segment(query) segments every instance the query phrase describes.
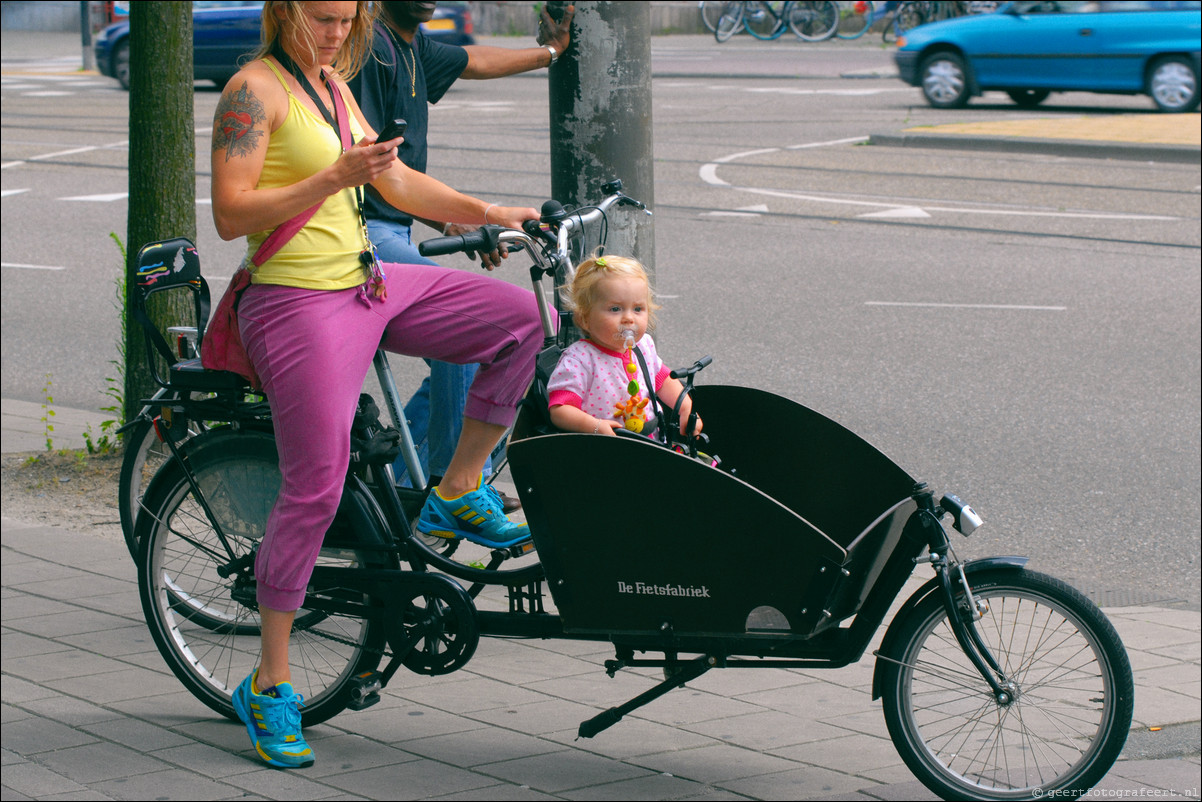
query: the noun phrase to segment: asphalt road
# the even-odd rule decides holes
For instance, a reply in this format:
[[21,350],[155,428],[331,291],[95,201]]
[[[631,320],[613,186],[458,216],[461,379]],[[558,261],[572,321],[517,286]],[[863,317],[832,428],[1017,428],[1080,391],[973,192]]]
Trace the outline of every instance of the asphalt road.
[[[662,300],[660,350],[674,363],[714,355],[702,381],[758,386],[805,403],[858,432],[918,478],[970,500],[988,522],[962,549],[970,555],[1027,553],[1041,570],[1071,579],[1110,605],[1158,599],[1199,606],[1200,461],[1199,168],[1182,165],[1019,154],[886,148],[862,144],[869,134],[952,121],[1030,117],[997,96],[958,112],[934,112],[892,76],[888,53],[875,44],[715,43],[698,36],[654,40],[656,284]],[[114,286],[121,260],[108,232],[125,233],[127,96],[106,79],[22,79],[6,74],[3,89],[3,396],[41,402],[48,378],[55,403],[96,409],[118,354]],[[431,173],[474,195],[536,206],[549,195],[547,90],[541,77],[517,77],[488,83],[460,82],[433,111]],[[219,242],[207,214],[209,124],[218,94],[203,88],[196,93],[199,248],[217,294],[242,254],[240,244]],[[1038,112],[1056,118],[1149,110],[1148,99],[1063,95]],[[770,549],[762,532],[731,532],[733,547]],[[416,380],[416,366],[397,363],[401,382]],[[748,428],[770,433],[772,421],[748,421]]]

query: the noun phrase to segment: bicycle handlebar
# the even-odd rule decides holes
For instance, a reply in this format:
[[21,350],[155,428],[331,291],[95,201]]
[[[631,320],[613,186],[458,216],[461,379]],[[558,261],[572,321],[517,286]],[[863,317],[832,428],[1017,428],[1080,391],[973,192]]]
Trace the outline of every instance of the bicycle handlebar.
[[[558,201],[550,200],[543,203],[539,220],[526,220],[520,230],[493,225],[486,225],[466,234],[433,238],[420,243],[417,249],[421,255],[429,257],[461,252],[493,252],[505,247],[507,253],[523,249],[532,257],[531,278],[537,288],[542,277],[572,266],[571,241],[588,224],[604,219],[607,210],[615,206],[632,206],[651,215],[645,204],[622,194],[620,180],[613,180],[601,187],[606,197],[596,205],[568,211]],[[545,295],[538,289],[536,296],[545,336],[549,340],[555,336],[556,328]]]
[[434,238],[421,242],[418,247],[419,253],[424,256],[435,256],[467,251],[491,253],[499,248],[499,235],[508,229],[493,225],[485,225],[475,231],[460,235],[448,236]]
[[690,367],[677,369],[670,372],[670,377],[678,380],[694,375],[712,363],[712,356],[707,355],[698,360]]
[[528,250],[542,269],[548,269],[554,258],[567,259],[569,255],[569,244],[572,237],[587,225],[603,218],[608,210],[615,206],[632,206],[650,215],[651,211],[643,203],[623,194],[620,181],[614,180],[604,185],[603,190],[608,195],[596,205],[568,212],[559,201],[549,200],[543,203],[539,221],[529,220],[524,223],[521,231],[488,224],[468,234],[428,239],[418,245],[419,253],[424,256],[435,256],[461,252],[493,252],[502,244]]

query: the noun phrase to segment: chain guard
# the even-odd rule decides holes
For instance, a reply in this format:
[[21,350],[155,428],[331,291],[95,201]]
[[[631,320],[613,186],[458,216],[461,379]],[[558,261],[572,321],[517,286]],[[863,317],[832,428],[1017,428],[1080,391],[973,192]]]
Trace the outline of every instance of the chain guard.
[[388,625],[388,642],[394,654],[401,655],[403,665],[415,673],[427,675],[440,675],[452,672],[464,666],[475,653],[479,640],[479,630],[475,606],[467,592],[450,578],[437,574],[405,573],[403,581],[399,581],[389,594],[387,605],[392,617]]

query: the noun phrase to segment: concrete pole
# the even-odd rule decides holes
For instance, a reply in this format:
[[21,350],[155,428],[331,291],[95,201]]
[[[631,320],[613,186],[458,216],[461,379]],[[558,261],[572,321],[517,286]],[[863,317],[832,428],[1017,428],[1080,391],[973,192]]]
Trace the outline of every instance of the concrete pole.
[[91,3],[86,0],[80,0],[81,26],[82,68],[86,71],[95,71],[97,67],[93,46],[91,8]]
[[[576,206],[600,200],[602,184],[614,178],[622,179],[624,193],[654,208],[654,189],[650,31],[650,3],[576,0],[571,45],[550,70],[550,141],[553,197],[566,205]],[[654,262],[653,217],[616,208],[610,212],[606,251],[636,257],[652,271]]]

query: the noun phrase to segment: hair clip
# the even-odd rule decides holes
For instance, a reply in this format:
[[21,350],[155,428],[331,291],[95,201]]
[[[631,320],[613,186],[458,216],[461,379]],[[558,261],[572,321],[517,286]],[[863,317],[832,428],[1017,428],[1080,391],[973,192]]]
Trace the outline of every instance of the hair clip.
[[598,257],[595,261],[595,265],[602,267],[607,267],[607,263],[605,257],[601,256],[603,257]]

